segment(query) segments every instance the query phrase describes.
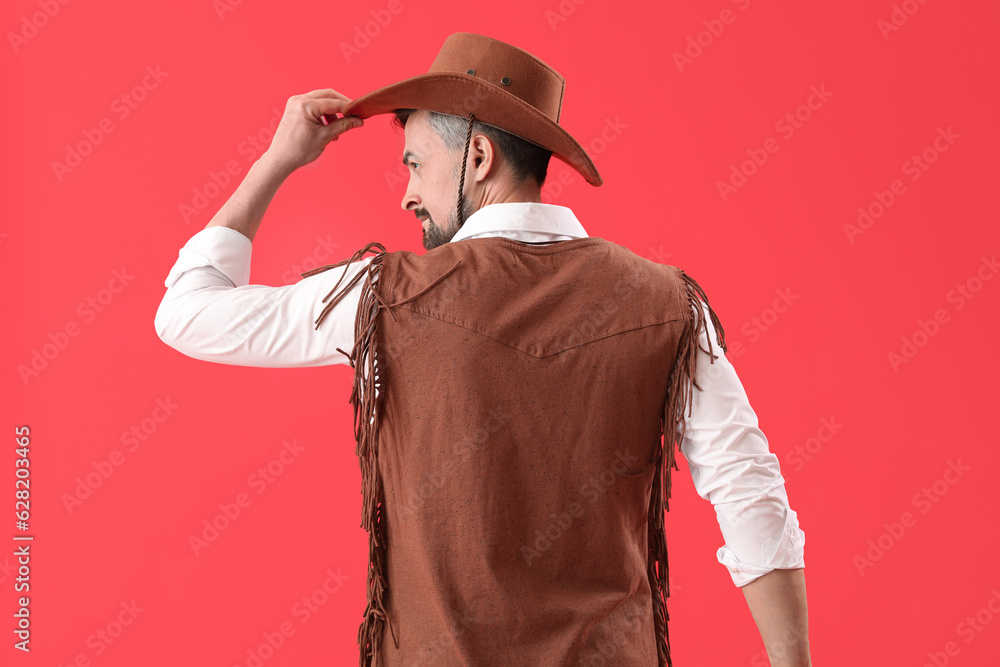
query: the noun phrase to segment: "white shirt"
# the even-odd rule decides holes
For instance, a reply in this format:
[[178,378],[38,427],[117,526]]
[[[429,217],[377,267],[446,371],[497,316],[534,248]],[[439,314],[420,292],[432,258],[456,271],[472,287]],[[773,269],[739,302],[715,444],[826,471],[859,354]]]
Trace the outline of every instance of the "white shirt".
[[[348,357],[336,348],[350,352],[354,344],[354,323],[363,278],[340,300],[323,322],[323,335],[317,335],[313,325],[326,297],[343,276],[342,286],[367,267],[373,256],[308,277],[294,284],[276,287],[249,284],[252,243],[246,236],[228,227],[215,226],[196,233],[179,252],[179,257],[165,280],[166,292],[155,316],[155,329],[162,342],[192,358],[226,364],[263,367],[306,367],[348,363]],[[705,352],[700,350],[695,378],[703,391],[692,390],[691,412],[680,450],[689,465],[696,493],[713,504],[725,544],[716,551],[717,560],[727,567],[735,585],[742,586],[775,568],[803,568],[805,535],[789,505],[777,457],[771,451],[733,366],[718,347],[707,307],[703,306],[708,330],[700,335],[701,345],[719,355],[713,365]],[[570,208],[550,204],[519,202],[487,205],[470,216],[452,240],[496,236],[527,242],[556,242],[589,236]]]

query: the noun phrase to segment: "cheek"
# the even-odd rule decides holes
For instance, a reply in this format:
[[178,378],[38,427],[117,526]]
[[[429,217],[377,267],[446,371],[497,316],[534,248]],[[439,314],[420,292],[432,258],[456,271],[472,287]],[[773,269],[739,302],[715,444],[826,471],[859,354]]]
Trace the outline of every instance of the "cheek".
[[450,203],[454,203],[456,197],[458,192],[458,176],[451,177],[448,175],[439,175],[434,181],[432,186],[428,186],[428,191],[440,205],[446,206]]

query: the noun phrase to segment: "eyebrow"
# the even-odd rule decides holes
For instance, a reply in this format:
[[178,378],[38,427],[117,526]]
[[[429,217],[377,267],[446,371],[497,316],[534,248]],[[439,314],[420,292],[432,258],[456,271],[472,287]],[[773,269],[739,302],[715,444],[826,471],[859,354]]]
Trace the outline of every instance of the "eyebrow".
[[408,150],[404,152],[402,162],[405,166],[409,166],[408,161],[415,157],[419,157],[413,152]]

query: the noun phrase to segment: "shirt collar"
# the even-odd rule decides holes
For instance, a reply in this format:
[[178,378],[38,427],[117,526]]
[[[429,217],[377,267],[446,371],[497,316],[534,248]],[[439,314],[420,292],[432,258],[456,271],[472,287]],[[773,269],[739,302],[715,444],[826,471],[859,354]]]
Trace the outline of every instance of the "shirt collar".
[[504,202],[490,204],[479,209],[470,216],[451,240],[453,242],[471,238],[492,237],[503,237],[521,241],[557,241],[588,237],[587,233],[571,209],[564,206],[534,202]]

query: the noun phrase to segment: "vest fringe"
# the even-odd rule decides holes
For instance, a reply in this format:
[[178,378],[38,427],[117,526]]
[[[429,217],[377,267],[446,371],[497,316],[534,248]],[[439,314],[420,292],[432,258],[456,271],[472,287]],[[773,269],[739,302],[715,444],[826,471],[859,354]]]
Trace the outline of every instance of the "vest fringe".
[[707,330],[702,301],[707,308],[716,333],[717,342],[723,351],[727,351],[723,327],[699,284],[678,268],[684,287],[689,310],[679,339],[677,357],[669,387],[664,413],[664,438],[658,451],[651,495],[648,530],[650,549],[648,564],[648,576],[653,594],[654,625],[656,632],[659,667],[672,667],[668,629],[669,616],[665,602],[669,595],[669,572],[664,512],[669,510],[669,500],[671,496],[671,470],[679,470],[675,457],[675,448],[682,442],[686,430],[685,407],[690,417],[691,403],[691,386],[701,390],[695,379],[697,353],[700,348],[710,355],[711,363],[718,357],[712,352],[712,340],[708,339],[709,349],[705,350],[699,346],[700,333]]
[[381,371],[375,364],[379,310],[388,307],[376,290],[386,252],[384,246],[372,241],[347,260],[304,273],[304,277],[359,260],[374,247],[379,248],[366,270],[359,273],[335,296],[340,281],[322,301],[330,300],[316,321],[316,329],[336,303],[364,276],[365,280],[359,301],[355,329],[355,342],[350,354],[336,348],[348,357],[355,372],[352,393],[349,400],[354,408],[355,435],[362,476],[363,505],[361,526],[369,533],[369,565],[367,577],[367,606],[358,633],[359,667],[370,667],[376,662],[387,621],[395,646],[399,646],[384,600],[386,590],[385,565],[386,542],[382,510],[384,503],[383,487],[378,467],[378,428],[381,417],[380,402],[384,392],[376,395],[375,387],[383,387]]

